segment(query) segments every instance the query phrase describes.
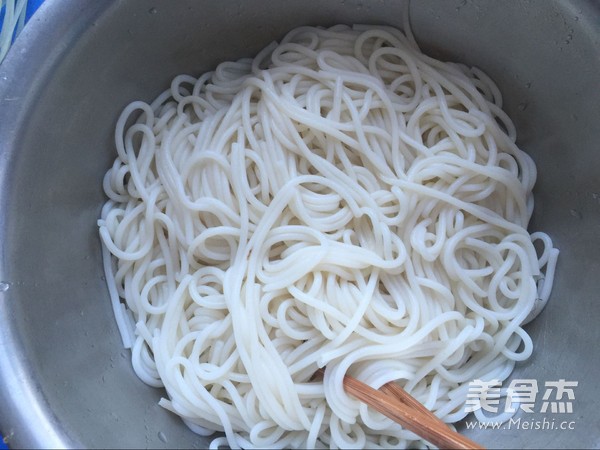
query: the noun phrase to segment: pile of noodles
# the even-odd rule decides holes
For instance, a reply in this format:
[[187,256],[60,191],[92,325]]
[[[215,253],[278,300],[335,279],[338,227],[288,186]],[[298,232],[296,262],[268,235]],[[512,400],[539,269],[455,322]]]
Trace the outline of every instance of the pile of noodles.
[[[224,63],[198,78],[181,74],[153,103],[134,102],[125,109],[116,126],[117,158],[103,181],[108,200],[98,224],[105,251],[105,268],[116,317],[125,345],[132,348],[133,367],[144,383],[165,387],[168,395],[160,404],[179,415],[197,433],[225,432],[211,444],[235,447],[401,447],[424,444],[417,437],[344,392],[342,378],[347,372],[376,388],[394,380],[449,424],[464,418],[468,383],[474,379],[507,379],[516,363],[532,355],[532,341],[522,326],[549,298],[557,252],[547,234],[528,232],[536,170],[533,160],[516,146],[514,125],[503,111],[501,95],[494,83],[480,70],[429,58],[400,31],[389,27],[337,26],[328,29],[304,27],[292,31],[278,44],[269,45],[256,58]],[[316,369],[327,366],[323,379],[312,379]]]

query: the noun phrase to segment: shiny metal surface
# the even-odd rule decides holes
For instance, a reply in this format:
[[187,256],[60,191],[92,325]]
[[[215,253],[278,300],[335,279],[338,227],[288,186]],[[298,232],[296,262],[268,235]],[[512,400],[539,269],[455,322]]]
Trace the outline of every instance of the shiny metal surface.
[[[267,0],[187,1],[47,0],[23,33],[0,68],[0,278],[0,309],[0,429],[12,447],[204,447],[207,443],[156,404],[162,393],[141,383],[132,372],[126,351],[122,351],[103,278],[96,222],[103,200],[101,178],[116,154],[112,143],[113,126],[122,108],[133,99],[151,100],[178,73],[200,74],[223,60],[252,55],[291,28],[302,24],[367,23],[401,24],[403,2],[388,0],[271,1]],[[417,39],[432,55],[478,65],[497,81],[505,97],[505,108],[517,125],[520,145],[535,158],[539,170],[533,228],[548,232],[561,250],[554,292],[544,313],[528,327],[536,346],[533,358],[518,368],[514,376],[545,381],[562,379],[579,381],[572,414],[521,414],[524,420],[553,419],[575,421],[575,430],[504,430],[466,431],[471,438],[489,447],[582,448],[600,447],[596,376],[600,367],[596,346],[600,339],[600,275],[600,88],[600,4],[592,1],[426,1],[412,2],[409,13]]]

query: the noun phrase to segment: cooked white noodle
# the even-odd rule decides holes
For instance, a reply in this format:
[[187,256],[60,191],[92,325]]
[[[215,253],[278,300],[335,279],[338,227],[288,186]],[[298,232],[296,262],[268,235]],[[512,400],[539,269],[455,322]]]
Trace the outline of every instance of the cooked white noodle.
[[[255,58],[225,63],[199,78],[181,75],[152,103],[134,102],[125,109],[116,126],[117,158],[103,181],[109,200],[99,221],[101,240],[117,262],[114,267],[105,251],[107,279],[124,344],[132,349],[134,370],[147,384],[165,387],[169,397],[160,404],[179,415],[197,432],[225,431],[212,446],[251,447],[401,447],[418,444],[416,436],[343,392],[342,377],[348,372],[376,388],[394,380],[447,422],[462,420],[469,380],[509,377],[515,363],[532,355],[532,341],[521,327],[539,297],[537,313],[549,297],[557,254],[548,235],[528,232],[536,170],[532,159],[516,146],[514,125],[502,110],[501,95],[494,83],[478,69],[428,58],[401,32],[389,27],[339,26],[327,29],[304,27],[291,32],[278,44],[271,44]],[[317,367],[327,366],[323,381],[311,379]],[[531,239],[539,240],[544,249],[538,255]],[[136,320],[134,328],[120,298]]]

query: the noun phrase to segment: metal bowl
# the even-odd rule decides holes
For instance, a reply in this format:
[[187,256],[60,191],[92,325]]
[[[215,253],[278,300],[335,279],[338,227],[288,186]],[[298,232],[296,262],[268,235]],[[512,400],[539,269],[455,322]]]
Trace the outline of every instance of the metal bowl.
[[[96,223],[103,200],[101,178],[115,157],[112,139],[115,122],[124,105],[135,99],[151,100],[179,73],[201,74],[221,61],[254,55],[259,49],[288,30],[303,24],[370,23],[401,25],[405,3],[392,0],[316,0],[130,1],[56,0],[46,2],[31,21],[0,68],[0,283],[0,428],[13,447],[205,447],[208,441],[190,432],[178,419],[156,404],[163,392],[144,385],[133,373],[127,353],[122,351],[103,276]],[[535,214],[530,228],[548,231],[561,251],[554,290],[545,312],[528,327],[535,344],[534,356],[515,371],[514,378],[536,379],[540,389],[533,413],[519,412],[522,422],[504,430],[464,430],[470,437],[489,447],[600,447],[600,425],[596,406],[600,304],[600,87],[600,3],[591,1],[427,1],[411,2],[408,13],[417,39],[431,55],[479,66],[496,80],[505,98],[505,109],[517,125],[520,146],[533,155],[539,171]],[[577,381],[571,413],[541,412],[546,381]],[[523,423],[545,420],[559,424],[567,420],[574,429],[525,429]]]

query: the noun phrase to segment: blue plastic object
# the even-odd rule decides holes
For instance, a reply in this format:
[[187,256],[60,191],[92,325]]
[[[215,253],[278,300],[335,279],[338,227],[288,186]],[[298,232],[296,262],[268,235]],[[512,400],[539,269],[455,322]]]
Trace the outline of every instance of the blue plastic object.
[[[29,20],[34,13],[43,2],[45,0],[28,0],[26,8],[25,24]],[[1,30],[4,17],[5,13],[5,7],[0,8],[0,30]],[[13,36],[13,39],[17,36]]]
[[45,0],[29,0],[27,5],[26,12],[26,21],[30,20],[29,19],[38,8],[43,2]]

